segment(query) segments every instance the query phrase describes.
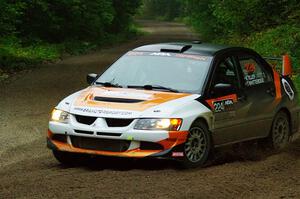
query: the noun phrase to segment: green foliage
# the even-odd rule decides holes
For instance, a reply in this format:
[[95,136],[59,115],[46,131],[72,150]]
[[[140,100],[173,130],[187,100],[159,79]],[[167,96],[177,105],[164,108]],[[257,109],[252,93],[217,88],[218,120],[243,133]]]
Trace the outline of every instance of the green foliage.
[[236,1],[228,0],[221,1],[219,0],[211,0],[210,8],[216,20],[216,22],[222,28],[218,29],[224,33],[231,34],[238,34],[242,35],[244,34],[248,35],[255,31],[261,31],[267,28],[276,26],[281,24],[285,24],[291,11],[286,8],[294,6],[297,1],[293,0],[280,0],[276,1],[270,0],[234,0]]
[[195,29],[201,31],[201,35],[205,38],[214,39],[223,36],[238,36],[243,37],[256,32],[260,32],[270,28],[274,28],[278,26],[293,22],[295,23],[299,18],[300,3],[295,0],[280,0],[276,1],[270,0],[207,0],[200,1],[194,0],[185,0],[186,6],[185,6],[187,17]]
[[[125,1],[117,0],[95,0],[91,1],[81,0],[34,0],[30,1],[26,0],[0,0],[4,4],[1,4],[0,11],[11,11],[6,14],[1,14],[5,16],[2,21],[1,19],[2,24],[6,24],[7,28],[4,30],[15,30],[18,36],[21,37],[38,38],[44,41],[51,42],[61,42],[67,40],[88,40],[90,41],[105,38],[106,34],[118,31],[126,31],[127,26],[130,24],[132,15],[134,15],[141,1],[137,0],[129,0]],[[11,20],[5,20],[5,17]],[[3,34],[4,29],[1,33]]]
[[75,54],[79,54],[98,47],[99,46],[121,41],[137,33],[132,24],[132,18],[140,5],[141,0],[93,0],[93,1],[79,0],[0,0],[0,68],[7,70],[12,69],[21,68],[29,64],[34,64],[43,61],[48,61],[58,59],[63,52]]
[[141,15],[143,18],[150,19],[156,19],[170,21],[182,16],[183,5],[182,0],[143,0],[143,6],[141,10]]
[[29,46],[23,47],[21,44],[21,40],[15,37],[11,36],[11,37],[2,38],[0,42],[1,42],[0,53],[0,57],[1,63],[0,68],[10,71],[13,70],[17,70],[24,69],[28,65],[35,64],[44,61],[49,61],[53,60],[58,59],[62,49],[62,45],[49,44],[40,42],[36,42],[36,43]]
[[5,0],[0,0],[0,37],[5,35],[8,34],[15,32],[16,28],[15,26],[19,19],[22,15],[22,9],[24,8],[24,4],[20,2],[16,2],[12,3],[11,1]]
[[190,25],[198,32],[199,32],[202,39],[205,40],[210,40],[214,38],[218,33],[218,24],[216,23],[216,19],[213,15],[213,12],[210,4],[211,0],[204,0],[200,1],[196,0],[185,0],[185,12],[186,14],[185,21]]
[[228,44],[241,46],[248,47],[254,49],[262,55],[270,57],[271,56],[275,57],[279,57],[284,54],[288,54],[292,56],[293,60],[293,65],[295,69],[300,69],[300,26],[285,24],[259,32],[255,32],[247,36],[242,37],[237,35],[233,35],[225,37],[221,37],[214,40],[215,43]]
[[52,42],[61,42],[67,39],[86,40],[84,39],[93,40],[99,37],[104,37],[107,27],[111,24],[114,17],[114,10],[111,1],[101,0],[90,1],[78,0],[42,0],[44,1],[35,0],[27,3],[23,11],[22,19],[21,23],[16,26],[21,36],[29,36],[35,38],[39,38],[45,41]]
[[193,27],[199,34],[202,40],[209,42],[235,45],[248,47],[254,49],[265,56],[273,56],[277,57],[288,52],[293,58],[294,66],[298,73],[300,73],[300,27],[299,23],[300,19],[300,1],[296,0],[206,0],[183,0],[179,1],[159,0],[144,0],[144,4],[143,8],[144,16],[148,16],[154,18],[166,18],[169,8],[176,7],[173,11],[177,13],[176,17],[181,16],[186,23]]
[[117,0],[113,0],[114,14],[115,15],[112,22],[111,26],[108,28],[108,32],[111,33],[122,32],[126,31],[131,30],[132,20],[132,16],[134,16],[137,12],[137,10],[141,4],[141,0]]

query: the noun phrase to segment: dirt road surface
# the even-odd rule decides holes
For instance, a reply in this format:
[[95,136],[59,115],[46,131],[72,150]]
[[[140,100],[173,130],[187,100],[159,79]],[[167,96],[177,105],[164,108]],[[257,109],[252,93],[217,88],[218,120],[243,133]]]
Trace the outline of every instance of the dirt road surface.
[[69,168],[63,167],[53,158],[51,153],[46,147],[45,139],[49,114],[52,108],[64,97],[86,86],[85,75],[90,72],[101,72],[118,57],[131,48],[144,44],[176,40],[192,40],[196,37],[182,24],[159,22],[143,22],[143,28],[150,33],[135,40],[87,55],[67,58],[55,64],[46,65],[27,73],[20,75],[16,80],[9,83],[0,85],[0,198],[300,198],[300,140],[296,140],[288,149],[281,153],[273,154],[262,154],[254,149],[253,150],[259,158],[248,158],[241,151],[237,154],[224,152],[212,165],[206,168],[189,170],[178,170],[175,162],[163,160],[147,160],[131,161],[124,159],[96,159],[88,163]]

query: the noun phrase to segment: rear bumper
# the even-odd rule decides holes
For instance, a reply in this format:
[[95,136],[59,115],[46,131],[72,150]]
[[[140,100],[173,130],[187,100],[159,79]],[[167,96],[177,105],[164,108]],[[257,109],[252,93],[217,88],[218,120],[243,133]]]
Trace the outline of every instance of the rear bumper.
[[[49,149],[70,152],[77,153],[81,153],[93,155],[111,156],[120,157],[130,157],[134,158],[153,157],[159,157],[168,155],[174,148],[177,153],[182,151],[176,151],[180,148],[178,146],[182,145],[186,141],[188,133],[187,131],[180,131],[168,132],[168,138],[161,140],[157,142],[152,142],[162,146],[160,150],[156,150],[146,149],[148,150],[141,149],[140,143],[143,141],[133,140],[129,141],[130,145],[127,150],[121,151],[98,150],[85,148],[75,147],[72,140],[70,135],[65,135],[67,140],[56,140],[54,137],[55,134],[52,131],[48,130],[47,141],[47,145]],[[95,140],[104,139],[108,139],[106,138],[94,138]],[[62,134],[56,134],[59,135],[64,135]]]

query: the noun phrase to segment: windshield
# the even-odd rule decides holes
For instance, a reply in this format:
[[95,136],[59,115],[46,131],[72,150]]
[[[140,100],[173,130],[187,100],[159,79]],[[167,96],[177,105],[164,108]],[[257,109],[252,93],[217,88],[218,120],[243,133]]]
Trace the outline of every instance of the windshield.
[[112,85],[117,85],[121,87],[141,87],[150,85],[154,88],[163,87],[176,90],[180,92],[199,93],[203,86],[209,67],[212,58],[198,55],[193,55],[169,53],[137,52],[129,52],[121,58],[110,67],[97,79],[96,84],[108,83]]

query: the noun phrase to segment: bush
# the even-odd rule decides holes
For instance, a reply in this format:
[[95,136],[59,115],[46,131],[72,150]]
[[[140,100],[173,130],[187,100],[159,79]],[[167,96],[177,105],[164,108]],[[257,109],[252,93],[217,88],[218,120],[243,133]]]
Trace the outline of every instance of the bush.
[[172,21],[179,17],[183,16],[184,12],[183,14],[184,5],[182,0],[143,0],[143,5],[141,11],[141,17],[143,18],[150,19],[154,19],[166,21]]
[[44,61],[51,61],[59,58],[62,49],[61,45],[49,44],[40,42],[36,42],[35,44],[25,47],[22,46],[19,38],[13,37],[7,37],[1,39],[0,56],[1,63],[0,64],[0,68],[7,70],[16,70],[23,69],[25,66],[35,64]]
[[218,43],[228,44],[242,46],[254,49],[262,55],[269,57],[280,57],[284,54],[289,54],[293,59],[293,65],[296,70],[299,70],[300,66],[300,27],[293,25],[285,24],[287,25],[281,25],[274,28],[271,28],[261,32],[255,32],[247,36],[243,37],[235,35],[236,36],[230,36],[223,38],[223,36],[212,41]]
[[137,32],[132,27],[132,18],[140,4],[140,0],[96,0],[92,1],[78,0],[0,0],[0,68],[7,70],[21,68],[24,66],[57,59],[64,51],[73,54],[79,54],[95,48],[99,46],[121,41]]

